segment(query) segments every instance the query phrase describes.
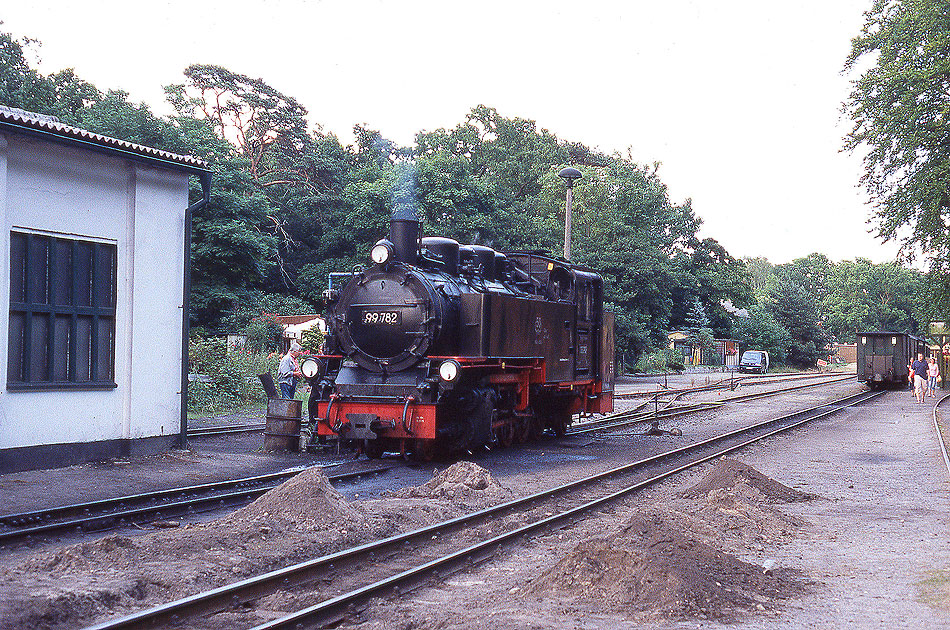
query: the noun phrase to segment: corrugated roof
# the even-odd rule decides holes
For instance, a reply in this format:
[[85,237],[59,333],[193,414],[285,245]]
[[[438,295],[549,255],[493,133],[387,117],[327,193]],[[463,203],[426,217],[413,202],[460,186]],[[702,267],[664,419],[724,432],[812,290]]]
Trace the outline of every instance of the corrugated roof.
[[101,135],[79,128],[63,124],[55,117],[38,114],[24,110],[0,105],[0,126],[11,128],[19,128],[53,136],[82,145],[94,145],[160,162],[178,164],[193,169],[208,170],[208,163],[194,156],[181,155],[138,144]]

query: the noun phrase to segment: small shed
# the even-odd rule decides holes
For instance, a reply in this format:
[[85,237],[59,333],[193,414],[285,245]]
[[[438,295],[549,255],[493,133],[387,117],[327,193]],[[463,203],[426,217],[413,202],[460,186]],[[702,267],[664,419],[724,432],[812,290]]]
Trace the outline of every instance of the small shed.
[[668,336],[670,348],[682,354],[684,365],[707,365],[734,366],[738,364],[738,340],[728,339],[713,339],[713,347],[704,349],[695,347],[688,333],[684,331],[673,331]]
[[[0,337],[6,345],[6,359],[0,363],[0,472],[60,466],[109,457],[159,451],[186,442],[185,412],[191,212],[209,199],[210,173],[203,161],[111,138],[59,123],[56,119],[0,106],[0,300],[8,306],[8,316],[0,318]],[[202,185],[202,198],[189,207],[189,179],[195,175]]]
[[833,347],[832,354],[837,363],[856,363],[857,359],[857,348],[856,344],[844,344],[836,343]]
[[281,351],[286,352],[294,340],[300,342],[304,331],[310,330],[316,327],[325,334],[327,331],[327,325],[325,320],[317,314],[302,314],[300,315],[276,316],[276,320],[283,328],[281,343]]

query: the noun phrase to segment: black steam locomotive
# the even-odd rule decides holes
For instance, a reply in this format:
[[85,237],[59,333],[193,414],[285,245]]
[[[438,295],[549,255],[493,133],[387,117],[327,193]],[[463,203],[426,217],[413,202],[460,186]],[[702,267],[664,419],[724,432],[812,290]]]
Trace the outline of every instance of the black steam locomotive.
[[463,245],[449,238],[420,237],[419,221],[412,211],[397,210],[392,217],[389,236],[371,247],[372,266],[352,273],[342,290],[328,290],[326,354],[303,361],[301,369],[312,385],[309,413],[314,439],[352,441],[371,458],[389,452],[413,453],[424,458],[490,445],[505,445],[530,440],[546,429],[562,436],[575,413],[612,411],[614,339],[613,314],[603,312],[603,278],[593,271],[553,257],[525,252],[503,254],[485,246]]

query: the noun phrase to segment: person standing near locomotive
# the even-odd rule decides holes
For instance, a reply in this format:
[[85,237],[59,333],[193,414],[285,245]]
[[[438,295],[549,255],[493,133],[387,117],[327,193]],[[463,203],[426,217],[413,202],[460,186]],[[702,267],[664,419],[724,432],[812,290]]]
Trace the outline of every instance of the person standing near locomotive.
[[292,341],[287,353],[281,359],[278,368],[278,383],[283,398],[288,399],[293,399],[295,395],[298,380],[302,375],[296,360],[299,355],[303,353],[301,346],[297,341]]
[[933,357],[928,357],[928,379],[929,383],[928,392],[931,397],[936,397],[936,391],[939,375],[940,377],[939,367]]
[[913,362],[911,368],[914,373],[914,389],[916,398],[919,403],[923,403],[926,392],[929,366],[926,360],[925,362],[923,353],[918,353],[917,360]]

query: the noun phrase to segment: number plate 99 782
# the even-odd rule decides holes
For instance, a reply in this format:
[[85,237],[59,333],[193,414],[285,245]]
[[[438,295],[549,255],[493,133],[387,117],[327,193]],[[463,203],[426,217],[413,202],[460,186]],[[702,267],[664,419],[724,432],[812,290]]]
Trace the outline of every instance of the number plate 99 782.
[[401,312],[397,311],[363,311],[361,322],[365,325],[386,325],[397,326],[401,324]]

